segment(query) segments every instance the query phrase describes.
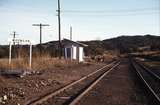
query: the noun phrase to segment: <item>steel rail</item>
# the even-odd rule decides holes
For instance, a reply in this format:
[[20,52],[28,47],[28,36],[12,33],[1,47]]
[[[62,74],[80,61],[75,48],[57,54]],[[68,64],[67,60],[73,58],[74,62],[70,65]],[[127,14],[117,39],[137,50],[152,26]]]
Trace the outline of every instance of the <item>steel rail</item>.
[[41,104],[43,102],[47,101],[47,99],[51,98],[62,92],[71,87],[79,83],[88,78],[101,71],[105,69],[105,68],[110,66],[111,65],[112,65],[118,61],[113,61],[112,63],[108,64],[97,70],[91,73],[86,76],[82,77],[82,78],[67,85],[51,93],[41,97],[37,98],[39,99],[32,100],[28,100],[27,103],[26,101],[24,105],[34,105]]
[[139,62],[137,63],[148,72],[155,78],[159,80],[160,80],[160,76],[159,76],[150,70],[148,70],[150,69],[144,66],[144,65]]
[[99,83],[102,79],[116,67],[121,63],[119,62],[110,69],[104,73],[102,74],[104,75],[102,75],[97,79],[86,89],[79,95],[71,102],[70,101],[69,105],[76,105],[85,95]]
[[140,72],[137,66],[138,65],[134,63],[136,62],[132,61],[133,66],[135,69],[138,75],[147,88],[148,88],[151,93],[155,98],[158,103],[160,103],[160,98],[155,92],[153,89],[147,82],[143,76]]

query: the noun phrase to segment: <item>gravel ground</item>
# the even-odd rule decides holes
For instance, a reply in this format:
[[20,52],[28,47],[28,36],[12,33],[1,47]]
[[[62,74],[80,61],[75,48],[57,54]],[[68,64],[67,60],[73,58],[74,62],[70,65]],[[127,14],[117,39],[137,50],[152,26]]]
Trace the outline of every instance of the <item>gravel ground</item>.
[[41,73],[23,77],[23,78],[12,77],[8,78],[9,77],[0,76],[0,105],[21,105],[28,100],[31,100],[37,97],[45,94],[55,90],[59,88],[84,76],[96,70],[104,65],[105,64],[80,64],[71,66],[66,68],[60,67],[54,68],[50,70],[44,70],[39,72]]
[[124,59],[118,67],[110,73],[92,90],[83,98],[82,99],[78,105],[148,105],[147,99],[145,95],[144,96],[144,91],[139,87],[138,82],[137,83],[135,76],[133,71],[132,73],[132,69],[129,64],[127,59]]

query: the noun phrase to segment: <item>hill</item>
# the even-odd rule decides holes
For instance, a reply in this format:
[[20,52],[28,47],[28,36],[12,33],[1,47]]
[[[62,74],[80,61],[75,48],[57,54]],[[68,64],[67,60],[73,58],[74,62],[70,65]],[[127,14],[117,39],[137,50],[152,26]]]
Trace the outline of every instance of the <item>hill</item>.
[[[136,51],[141,52],[145,50],[151,51],[158,50],[159,52],[160,48],[160,36],[149,35],[139,36],[141,35],[138,35],[134,36],[121,36],[114,38],[102,40],[100,41],[101,40],[84,41],[79,41],[88,45],[89,45],[85,50],[86,55],[99,55],[103,53],[104,51],[109,50],[120,51],[118,52],[123,53],[138,52]],[[44,53],[48,53],[53,56],[57,56],[58,54],[58,41],[50,41],[52,42],[43,43],[42,48]],[[8,46],[1,45],[0,48],[0,58],[9,56],[8,55]],[[35,45],[33,49],[34,52],[37,52],[38,46],[39,45]]]
[[89,45],[89,50],[91,50],[86,52],[92,52],[98,49],[99,52],[107,50],[117,50],[121,53],[125,53],[141,51],[146,50],[160,50],[160,36],[149,35],[139,36],[141,35],[138,35],[134,36],[120,36],[115,38],[103,40],[101,41],[83,41],[81,42]]

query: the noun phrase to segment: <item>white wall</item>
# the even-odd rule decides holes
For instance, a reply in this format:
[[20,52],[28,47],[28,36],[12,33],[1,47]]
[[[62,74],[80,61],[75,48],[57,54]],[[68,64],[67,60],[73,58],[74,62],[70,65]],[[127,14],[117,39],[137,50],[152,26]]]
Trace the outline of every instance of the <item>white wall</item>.
[[[84,51],[83,47],[79,47],[75,46],[71,45],[73,46],[66,46],[65,49],[65,58],[68,59],[70,58],[70,59],[77,60],[80,62],[83,62],[84,61],[83,56],[84,58],[84,54],[83,49]],[[71,58],[70,57],[67,57],[67,48],[71,48]]]
[[79,62],[83,62],[84,61],[83,58],[84,54],[83,53],[83,47],[79,47]]
[[67,48],[65,48],[65,59],[67,59]]
[[75,46],[72,47],[73,51],[73,59],[76,60],[77,58],[77,47]]

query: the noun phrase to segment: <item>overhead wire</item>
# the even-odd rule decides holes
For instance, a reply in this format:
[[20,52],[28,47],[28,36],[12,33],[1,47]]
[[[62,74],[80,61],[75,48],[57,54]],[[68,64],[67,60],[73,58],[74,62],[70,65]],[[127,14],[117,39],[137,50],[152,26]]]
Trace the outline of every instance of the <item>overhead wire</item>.
[[113,13],[126,12],[133,12],[146,11],[152,11],[159,10],[158,6],[157,8],[144,8],[130,9],[131,10],[126,9],[112,10],[63,10],[60,12],[67,13],[111,13],[115,12]]
[[61,11],[64,15],[69,14],[67,15],[78,16],[121,16],[136,15],[143,15],[154,14],[158,14],[160,12],[159,8],[140,8],[136,9],[132,9],[128,10],[127,9],[111,10],[63,10]]

